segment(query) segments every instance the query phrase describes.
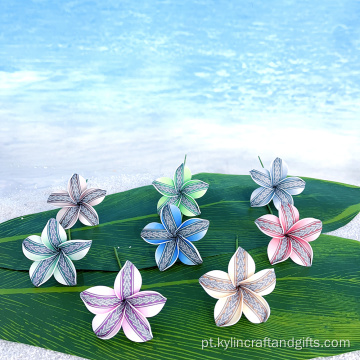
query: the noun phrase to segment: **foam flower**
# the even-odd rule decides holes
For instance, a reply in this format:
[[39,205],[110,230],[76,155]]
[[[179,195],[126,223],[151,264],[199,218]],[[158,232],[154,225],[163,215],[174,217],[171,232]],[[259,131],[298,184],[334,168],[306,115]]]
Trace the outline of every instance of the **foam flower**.
[[255,263],[251,256],[243,249],[239,247],[231,259],[228,266],[228,273],[218,270],[211,271],[200,277],[199,283],[209,295],[218,300],[214,309],[214,317],[216,325],[220,327],[230,326],[235,324],[240,320],[242,313],[246,316],[249,321],[253,323],[261,323],[267,321],[270,315],[270,308],[267,302],[262,296],[271,293],[275,287],[276,279],[274,269],[265,269],[255,274]]
[[209,221],[197,218],[189,219],[182,223],[182,216],[178,207],[169,204],[162,208],[160,215],[161,223],[154,222],[147,225],[141,232],[141,237],[147,242],[153,245],[158,245],[155,255],[155,260],[160,271],[164,271],[173,265],[178,258],[185,264],[190,265],[197,265],[202,263],[202,259],[198,251],[192,242],[202,239],[205,235],[209,226]]
[[71,228],[75,224],[78,219],[85,225],[94,226],[99,224],[99,218],[97,213],[93,207],[103,201],[107,192],[104,190],[92,188],[87,189],[87,184],[85,179],[81,176],[77,174],[73,174],[68,183],[67,190],[59,191],[52,193],[48,198],[47,202],[56,206],[62,206],[63,208],[58,213],[56,218],[65,229]]
[[279,210],[281,203],[287,203],[294,204],[292,196],[300,194],[305,189],[305,181],[297,177],[287,177],[288,171],[288,167],[282,159],[276,158],[271,164],[270,171],[265,169],[257,170],[251,170],[250,174],[253,180],[262,187],[255,189],[251,195],[250,201],[251,207],[260,207],[269,204],[272,199],[275,206]]
[[33,235],[26,238],[22,244],[22,249],[25,256],[34,262],[31,266],[29,272],[32,283],[38,287],[47,281],[53,275],[58,282],[64,285],[76,285],[77,281],[76,269],[72,261],[82,259],[88,252],[92,244],[92,240],[73,240],[67,241],[67,236],[65,230],[54,218],[50,219],[42,232],[41,236]]
[[163,307],[167,299],[157,292],[153,291],[140,291],[142,283],[142,278],[140,272],[130,261],[127,261],[116,277],[114,284],[114,289],[106,286],[96,286],[88,289],[80,293],[80,296],[88,310],[97,316],[93,317],[92,326],[95,335],[101,339],[107,340],[115,336],[122,328],[127,338],[136,342],[143,342],[151,340],[153,337],[150,325],[147,318],[157,315]]
[[191,180],[191,173],[189,168],[182,163],[175,172],[174,179],[163,177],[152,182],[153,186],[163,195],[160,199],[157,205],[157,210],[159,214],[163,207],[168,204],[173,204],[179,207],[180,211],[187,216],[195,216],[201,213],[198,205],[195,199],[202,197],[206,192],[209,186],[210,185],[200,180]]
[[304,266],[311,266],[313,258],[313,250],[309,243],[310,242],[317,239],[320,235],[322,230],[322,221],[312,218],[306,218],[299,221],[299,213],[295,206],[288,204],[282,204],[279,210],[279,218],[273,215],[265,215],[257,219],[255,223],[262,232],[272,238],[268,246],[268,256],[269,260],[272,265],[286,260],[290,257],[295,263]]

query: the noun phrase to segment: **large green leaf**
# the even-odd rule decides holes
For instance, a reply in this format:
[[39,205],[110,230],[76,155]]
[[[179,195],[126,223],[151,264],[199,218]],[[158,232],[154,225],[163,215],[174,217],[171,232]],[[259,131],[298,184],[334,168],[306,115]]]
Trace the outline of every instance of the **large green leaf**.
[[[154,254],[156,248],[141,239],[140,234],[143,227],[151,222],[160,222],[156,210],[156,205],[160,195],[151,185],[107,196],[103,202],[96,207],[100,217],[100,226],[86,227],[78,223],[71,231],[72,239],[93,239],[93,245],[85,259],[75,262],[76,269],[85,269],[115,271],[119,268],[113,255],[113,246],[119,247],[118,251],[121,259],[131,259],[140,269],[155,266]],[[235,235],[239,234],[244,248],[248,250],[255,249],[266,244],[270,240],[260,232],[254,224],[254,220],[268,212],[267,208],[250,208],[249,203],[250,195],[257,186],[248,175],[199,174],[195,177],[210,184],[208,192],[198,200],[202,212],[201,217],[210,220],[210,227],[206,237],[195,243],[203,258],[232,252]],[[360,211],[360,187],[321,180],[305,178],[307,184],[303,193],[294,197],[296,205],[300,212],[301,218],[313,217],[323,220],[324,232],[336,229],[346,224]],[[55,217],[58,210],[54,210],[10,220],[0,225],[0,267],[22,270],[27,270],[32,263],[22,255],[21,243],[28,235],[40,233],[50,217]],[[276,209],[272,209],[276,215]]]
[[[360,349],[360,275],[358,259],[360,244],[356,241],[324,235],[312,243],[314,251],[313,267],[307,268],[296,265],[291,260],[274,266],[278,281],[275,290],[265,297],[271,308],[271,316],[265,324],[252,324],[243,316],[236,325],[226,328],[219,328],[214,324],[213,311],[216,300],[207,295],[198,282],[198,278],[206,272],[215,269],[226,270],[231,254],[207,257],[202,265],[192,267],[179,264],[162,273],[156,268],[142,269],[143,285],[142,290],[153,290],[161,292],[168,300],[163,310],[155,318],[149,318],[155,338],[147,343],[139,344],[128,341],[122,332],[112,339],[105,341],[97,339],[91,328],[92,315],[84,306],[79,296],[80,291],[95,285],[106,285],[112,287],[116,273],[92,271],[79,271],[78,287],[67,287],[51,282],[40,288],[34,288],[28,278],[27,272],[0,269],[0,323],[0,335],[2,339],[30,344],[92,359],[209,359],[307,359],[319,356],[328,356]],[[216,345],[218,337],[222,340],[252,340],[268,338],[279,340],[303,339],[308,337],[319,340],[321,345],[326,340],[349,340],[352,347],[331,347],[305,348],[301,351],[293,348],[266,348],[262,347],[232,348],[207,348],[202,351],[202,340],[212,339]],[[259,270],[269,267],[265,245],[249,251]],[[232,252],[236,251],[234,240]],[[245,246],[241,239],[239,246]]]

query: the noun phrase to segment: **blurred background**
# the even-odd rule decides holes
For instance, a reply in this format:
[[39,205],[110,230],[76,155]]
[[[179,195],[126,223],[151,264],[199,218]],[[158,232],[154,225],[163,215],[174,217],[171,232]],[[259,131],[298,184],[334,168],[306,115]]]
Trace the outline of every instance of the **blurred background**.
[[[10,197],[56,186],[63,187],[74,171],[109,187],[113,183],[144,184],[161,175],[170,176],[188,153],[187,163],[193,172],[215,172],[244,174],[258,165],[257,154],[261,156],[266,167],[277,155],[287,161],[291,174],[321,178],[356,184],[360,182],[359,154],[360,74],[360,2],[356,0],[329,1],[261,0],[250,1],[100,0],[49,1],[45,0],[2,0],[0,4],[0,162],[1,166],[0,197],[5,201]],[[113,192],[122,189],[115,186]]]

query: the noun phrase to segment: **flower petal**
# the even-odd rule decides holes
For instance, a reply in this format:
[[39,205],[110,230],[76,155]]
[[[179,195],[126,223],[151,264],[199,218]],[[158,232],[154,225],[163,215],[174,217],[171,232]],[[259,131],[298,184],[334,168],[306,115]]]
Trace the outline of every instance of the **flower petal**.
[[294,204],[292,196],[285,191],[277,188],[275,190],[275,194],[273,200],[274,205],[279,211],[281,204],[283,204],[288,203],[292,205]]
[[178,192],[175,187],[174,182],[172,179],[166,177],[162,177],[152,182],[152,184],[158,192],[167,197],[177,196]]
[[177,169],[175,172],[174,177],[174,184],[177,191],[180,191],[182,187],[183,184],[188,181],[191,180],[191,173],[189,168],[187,167],[182,163]]
[[165,228],[162,224],[153,222],[148,224],[144,228],[141,232],[141,237],[147,242],[151,244],[156,245],[164,243],[173,239],[174,238]]
[[130,261],[126,261],[125,265],[122,268],[119,272],[115,280],[114,287],[115,292],[119,299],[123,300],[129,296],[133,295],[135,293],[139,292],[142,284],[142,278],[140,273],[138,269]]
[[59,257],[57,253],[56,255],[47,258],[43,260],[37,261],[34,262],[31,266],[29,270],[29,272],[30,278],[33,284],[38,287],[47,281],[53,274],[59,259]]
[[183,193],[180,199],[179,208],[182,213],[187,216],[195,216],[201,214],[200,209],[197,203],[191,196],[184,194]]
[[310,241],[316,240],[320,235],[322,230],[322,223],[320,220],[312,218],[306,218],[297,222],[289,229],[288,234],[292,237],[300,238],[309,242]]
[[282,159],[277,157],[271,164],[270,169],[270,175],[273,187],[274,186],[276,186],[279,182],[285,178],[286,178],[288,171],[288,167],[286,163]]
[[206,192],[209,186],[207,183],[200,180],[190,180],[183,184],[183,185],[181,189],[182,193],[183,193],[190,196],[194,199],[196,199],[202,197]]
[[178,205],[180,201],[180,196],[169,197],[163,196],[159,199],[157,206],[157,211],[160,215],[162,209],[167,205],[174,204],[172,205],[178,206]]
[[298,177],[289,177],[280,181],[278,185],[277,186],[278,189],[284,190],[291,195],[297,195],[301,193],[304,190],[306,183],[305,181]]
[[280,205],[279,213],[279,217],[283,232],[285,235],[291,227],[297,222],[299,221],[299,213],[296,207],[288,203],[287,203]]
[[57,214],[56,218],[57,220],[63,227],[65,229],[71,228],[76,222],[79,216],[80,208],[80,206],[76,206],[74,207],[66,207],[60,210]]
[[152,317],[156,315],[161,311],[164,306],[167,299],[159,293],[154,291],[143,291],[135,294],[127,298],[127,302],[131,304],[134,308],[140,312],[146,317]]
[[85,225],[90,226],[95,226],[99,224],[99,218],[97,213],[93,207],[83,202],[80,206],[79,220]]
[[273,238],[269,243],[267,250],[269,260],[272,265],[276,264],[277,263],[282,262],[288,259],[291,253],[291,241],[286,237],[282,237],[284,238]]
[[105,340],[109,339],[113,337],[118,333],[121,328],[123,322],[124,316],[125,304],[122,302],[119,306],[107,313],[99,314],[95,316],[92,322],[92,327],[95,335],[101,339]]
[[54,255],[58,253],[52,250],[51,250],[41,242],[41,240],[40,236],[35,235],[31,235],[24,240],[22,244],[22,249],[25,256],[29,259],[33,261],[39,261],[45,259]]
[[160,218],[162,223],[167,231],[171,234],[174,235],[179,226],[181,225],[182,221],[182,217],[179,208],[174,205],[166,205],[162,210],[160,214]]
[[269,171],[265,169],[257,170],[258,169],[254,169],[250,171],[250,173],[252,180],[262,187],[271,188],[272,186],[270,175]]
[[45,227],[42,232],[41,236],[41,240],[43,244],[51,250],[56,252],[59,246],[59,245],[67,240],[67,236],[65,231],[64,229],[59,223],[56,219],[52,218],[50,219],[49,219]]
[[226,272],[218,270],[208,272],[199,278],[199,283],[208,294],[212,297],[218,299],[229,296],[235,294],[237,290],[232,283],[230,277]]
[[86,180],[81,176],[77,174],[73,174],[68,183],[68,193],[75,203],[79,203],[82,193],[86,190],[87,186]]
[[116,307],[120,305],[122,301],[116,296],[115,292],[112,288],[104,286],[96,286],[88,289],[80,293],[80,297],[84,303],[88,310],[94,314],[102,314],[107,313],[111,311]]
[[180,236],[178,237],[179,259],[180,261],[187,265],[198,265],[202,263],[203,261],[199,252],[195,246],[190,242]]
[[76,269],[69,257],[67,256],[62,252],[61,253],[60,251],[59,260],[56,267],[54,271],[54,276],[56,280],[60,283],[64,285],[71,286],[73,286],[77,284],[77,278]]
[[234,286],[239,286],[240,282],[248,278],[255,273],[255,264],[253,259],[245,250],[239,247],[235,253],[232,257],[229,263],[228,268],[228,272],[231,280]]
[[209,227],[209,222],[210,221],[202,219],[194,218],[193,219],[189,219],[182,223],[180,227],[179,227],[177,231],[177,235],[180,235],[185,238],[189,241],[197,241],[203,238],[205,235]]
[[312,247],[311,247],[309,243],[299,238],[291,238],[292,250],[292,252],[290,256],[293,261],[298,264],[303,266],[307,266],[308,267],[312,265],[313,253]]
[[145,342],[151,340],[153,337],[150,325],[148,321],[145,316],[138,311],[128,303],[127,303],[125,307],[123,324],[122,324],[124,332],[127,338],[132,341],[137,342]]
[[254,190],[251,195],[250,202],[250,206],[253,207],[259,207],[267,205],[272,199],[274,195],[275,191],[271,188],[267,188],[261,187]]
[[270,308],[266,300],[261,296],[256,294],[250,290],[243,288],[241,290],[243,294],[243,312],[249,321],[253,323],[259,323],[266,322],[270,315]]
[[230,296],[223,298],[219,299],[216,304],[214,310],[214,316],[215,322],[217,326],[222,327],[230,326],[235,324],[239,321],[241,317],[243,304],[242,295],[241,291],[236,291],[236,293]]
[[56,206],[62,206],[60,207],[67,206],[75,206],[76,204],[70,196],[67,191],[61,191],[61,190],[50,194],[49,199],[48,197],[47,203],[49,203]]
[[72,260],[79,260],[86,256],[91,246],[92,242],[92,240],[71,240],[63,243],[58,247],[63,251],[63,253],[66,255]]
[[270,293],[274,290],[276,283],[276,278],[274,269],[265,269],[253,275],[240,283],[240,288],[245,288],[260,295],[266,295]]
[[283,237],[283,230],[281,226],[279,218],[274,215],[269,214],[267,215],[262,216],[256,220],[255,219],[255,223],[260,230],[266,235],[272,237],[276,237],[280,238]]
[[91,206],[94,206],[100,204],[104,199],[106,195],[106,191],[101,189],[89,188],[82,193],[80,199],[81,203],[85,203]]
[[156,250],[155,255],[155,259],[158,267],[160,271],[163,271],[172,266],[176,261],[177,260],[179,255],[179,251],[176,240],[172,240],[162,244],[160,244]]

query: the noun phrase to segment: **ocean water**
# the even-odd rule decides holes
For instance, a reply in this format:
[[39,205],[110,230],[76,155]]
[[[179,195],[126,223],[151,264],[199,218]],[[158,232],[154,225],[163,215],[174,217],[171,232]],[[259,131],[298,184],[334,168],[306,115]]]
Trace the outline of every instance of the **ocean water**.
[[316,177],[358,184],[360,177],[359,159],[360,71],[360,2],[355,0],[329,1],[293,1],[289,0],[253,1],[172,1],[168,0],[108,1],[1,0],[0,8],[0,196],[6,198],[15,193],[61,185],[76,171],[88,178],[103,178],[128,175],[170,175],[188,153],[187,163],[193,172],[218,172],[244,174],[258,165],[257,155],[261,155],[266,166],[278,155],[288,162],[291,174]]

